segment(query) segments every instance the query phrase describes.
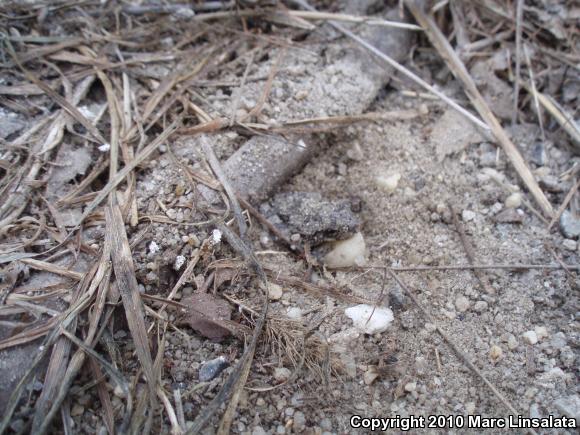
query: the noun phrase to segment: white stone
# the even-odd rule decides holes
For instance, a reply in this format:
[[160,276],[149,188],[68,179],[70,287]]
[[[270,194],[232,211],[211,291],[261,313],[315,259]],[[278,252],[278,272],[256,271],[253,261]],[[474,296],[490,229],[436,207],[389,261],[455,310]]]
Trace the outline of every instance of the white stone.
[[530,330],[522,334],[522,336],[524,340],[527,344],[534,345],[538,342],[538,337],[535,331]]
[[549,337],[549,334],[547,328],[543,326],[538,326],[534,328],[534,330],[537,336],[538,340],[542,340]]
[[185,263],[186,259],[183,255],[177,255],[175,261],[174,266],[174,270],[179,271],[183,265]]
[[106,143],[104,144],[99,146],[98,149],[99,151],[104,153],[109,151],[111,147],[110,144]]
[[279,367],[274,370],[274,379],[279,383],[285,382],[289,379],[291,375],[291,371],[287,368],[283,367]]
[[415,391],[417,386],[416,382],[410,382],[406,384],[405,383],[404,390],[407,392],[411,392]]
[[378,175],[375,179],[375,184],[382,190],[388,193],[391,193],[395,191],[402,176],[398,173],[390,173],[392,174]]
[[353,322],[354,326],[364,333],[372,335],[378,333],[384,332],[389,326],[394,319],[393,313],[389,308],[375,307],[365,304],[361,304],[346,309],[345,313]]
[[151,254],[155,254],[160,251],[160,247],[158,245],[155,241],[152,241],[149,245],[149,250]]
[[505,207],[510,208],[517,208],[521,206],[522,200],[522,196],[519,192],[515,192],[508,196],[506,200],[505,201]]
[[466,413],[469,415],[473,415],[475,412],[476,406],[474,402],[469,402],[465,404]]
[[283,294],[283,290],[281,286],[273,283],[269,283],[268,294],[269,299],[272,301],[275,301],[280,300]]
[[301,320],[302,316],[302,311],[300,308],[296,307],[289,307],[287,310],[287,315],[290,319],[297,320]]
[[516,339],[513,335],[510,335],[508,338],[507,345],[508,343],[508,347],[510,350],[514,350],[518,347],[518,343]]
[[455,308],[460,312],[465,312],[469,309],[470,305],[470,303],[468,299],[464,296],[460,296],[456,299],[455,304]]
[[217,229],[214,229],[212,232],[211,244],[214,245],[218,245],[216,244],[220,243],[222,235],[221,231]]
[[470,210],[463,210],[462,215],[462,219],[464,222],[468,222],[473,220],[474,219],[476,215],[475,212],[474,212]]
[[491,349],[490,350],[490,356],[493,361],[496,361],[500,359],[503,353],[503,351],[500,347],[496,345],[492,345]]
[[485,301],[477,301],[474,306],[474,310],[479,313],[481,313],[487,310],[488,306],[488,303]]
[[363,266],[365,263],[365,252],[366,246],[362,234],[359,232],[350,238],[342,241],[335,242],[334,247],[325,257],[324,260],[326,267],[331,268],[337,268],[357,266]]

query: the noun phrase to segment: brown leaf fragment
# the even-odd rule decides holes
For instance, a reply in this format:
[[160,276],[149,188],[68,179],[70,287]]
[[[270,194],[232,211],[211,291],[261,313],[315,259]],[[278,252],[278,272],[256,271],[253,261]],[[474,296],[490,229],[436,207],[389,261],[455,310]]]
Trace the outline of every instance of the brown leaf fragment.
[[181,325],[188,325],[197,332],[207,338],[214,340],[219,340],[231,334],[230,331],[226,326],[227,322],[231,319],[231,309],[229,304],[225,301],[207,293],[195,293],[192,296],[182,300],[181,303],[186,306],[185,311],[177,323]]
[[495,222],[498,223],[520,224],[524,221],[522,217],[514,208],[506,208],[494,217]]

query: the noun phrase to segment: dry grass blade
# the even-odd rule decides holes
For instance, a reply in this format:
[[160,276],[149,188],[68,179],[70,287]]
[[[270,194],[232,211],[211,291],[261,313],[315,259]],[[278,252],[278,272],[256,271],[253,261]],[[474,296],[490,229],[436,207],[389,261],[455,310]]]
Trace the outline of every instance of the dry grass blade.
[[54,329],[52,335],[56,341],[53,347],[51,356],[42,392],[36,403],[35,412],[32,423],[32,433],[44,433],[52,417],[49,412],[53,402],[57,395],[62,380],[65,374],[70,354],[71,346],[70,342],[63,337],[59,337],[62,330],[69,328],[74,331],[76,330],[77,321],[77,317],[85,303],[92,297],[94,290],[90,291],[93,278],[98,270],[95,265],[85,276],[78,286],[73,296],[73,300],[72,307],[77,308],[69,311],[69,315],[65,316],[62,323],[59,322],[58,326]]
[[[169,136],[177,130],[180,121],[176,120],[164,130],[162,134],[160,135],[148,145],[140,151],[138,155],[128,164],[115,174],[114,178],[111,179],[85,209],[83,214],[76,226],[75,230],[79,228],[83,221],[88,217],[116,186],[122,182],[128,174],[153,153],[157,148],[160,145],[169,138]],[[69,235],[72,234],[73,230]]]
[[470,100],[475,108],[491,129],[493,134],[505,152],[520,177],[546,215],[551,217],[553,213],[553,208],[535,180],[530,170],[516,147],[506,133],[478,90],[468,71],[436,24],[431,17],[424,12],[421,7],[411,0],[405,0],[405,3],[424,30],[432,44],[457,78],[461,81]]
[[84,277],[84,273],[77,272],[49,263],[43,261],[30,258],[27,258],[19,260],[23,263],[27,265],[32,268],[49,272],[79,281]]
[[523,83],[523,87],[550,113],[554,119],[566,132],[570,137],[577,150],[580,149],[580,128],[572,115],[568,113],[561,107],[550,97],[538,91],[533,87]]
[[128,241],[122,216],[118,206],[111,199],[106,210],[106,227],[112,238],[112,245],[111,258],[119,291],[121,296],[130,332],[134,341],[136,352],[144,371],[149,389],[150,399],[154,400],[156,396],[156,389],[157,379],[154,375],[153,366],[145,322],[143,305],[139,292],[135,274],[132,256]]
[[578,180],[570,190],[567,194],[564,200],[554,215],[548,226],[548,232],[552,228],[554,224],[558,221],[568,205],[580,187],[580,180]]
[[13,48],[11,43],[7,40],[5,42],[9,53],[15,62],[27,78],[39,87],[49,96],[90,132],[97,141],[102,144],[106,143],[106,141],[102,135],[94,125],[72,104],[29,71],[23,66]]
[[202,148],[209,163],[216,176],[224,188],[230,201],[231,207],[237,222],[241,237],[244,238],[247,231],[247,226],[244,218],[234,190],[228,180],[215,154],[207,136],[203,136],[201,139]]

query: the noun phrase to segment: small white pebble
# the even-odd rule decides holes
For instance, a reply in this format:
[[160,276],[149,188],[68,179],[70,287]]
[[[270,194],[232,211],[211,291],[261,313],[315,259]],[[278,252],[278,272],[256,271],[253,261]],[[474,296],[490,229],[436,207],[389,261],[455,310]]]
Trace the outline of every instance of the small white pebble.
[[300,308],[296,307],[291,307],[287,309],[287,315],[290,319],[297,320],[301,320],[302,316],[302,311]]
[[488,303],[485,301],[477,301],[474,306],[474,310],[479,313],[481,313],[487,310],[488,306]]
[[279,367],[274,370],[274,379],[279,383],[285,382],[289,379],[291,375],[291,371],[287,368],[283,367]]
[[365,255],[366,245],[363,237],[361,233],[357,233],[349,239],[337,242],[334,244],[334,248],[325,256],[324,261],[325,265],[329,268],[337,268],[357,266],[363,266],[365,262]]
[[98,149],[99,151],[104,153],[109,151],[111,147],[110,144],[106,143],[98,147]]
[[521,206],[522,201],[522,197],[520,193],[519,192],[515,192],[508,196],[508,197],[505,201],[505,207],[510,208],[517,208]]
[[456,299],[455,304],[455,308],[460,312],[465,312],[469,309],[470,305],[470,303],[468,299],[464,296],[460,296]]
[[221,231],[217,229],[214,229],[212,232],[212,236],[211,243],[212,245],[216,245],[219,243],[220,243],[222,235]]
[[159,252],[160,251],[160,247],[158,245],[155,241],[152,241],[149,245],[149,250],[151,254],[155,254]]
[[537,336],[538,340],[542,340],[549,337],[549,334],[547,328],[543,326],[537,326],[534,330]]
[[404,390],[407,392],[411,392],[415,391],[417,386],[416,382],[410,382],[406,384],[405,383]]
[[462,219],[464,222],[468,222],[474,220],[476,215],[475,212],[474,212],[470,210],[463,210],[462,215]]
[[522,336],[524,340],[527,344],[533,345],[537,344],[538,340],[538,337],[535,331],[531,330],[522,334]]
[[503,351],[499,346],[495,345],[493,345],[490,350],[490,356],[493,361],[496,361],[500,359],[503,353]]
[[391,173],[393,174],[380,175],[375,178],[375,184],[382,190],[388,193],[391,193],[395,191],[402,176],[398,173]]
[[271,301],[277,301],[282,298],[283,293],[283,289],[280,285],[272,283],[268,283],[268,296]]
[[184,256],[180,255],[178,255],[175,260],[174,266],[174,270],[179,271],[183,265],[185,263],[186,259]]
[[570,251],[575,251],[577,247],[577,242],[571,239],[566,239],[562,242],[562,246],[566,249]]

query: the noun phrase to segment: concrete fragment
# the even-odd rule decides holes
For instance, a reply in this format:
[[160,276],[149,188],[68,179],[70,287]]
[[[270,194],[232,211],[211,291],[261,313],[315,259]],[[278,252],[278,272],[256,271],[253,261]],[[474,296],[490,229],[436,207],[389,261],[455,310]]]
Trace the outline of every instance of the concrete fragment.
[[370,305],[361,304],[346,309],[345,313],[353,322],[354,326],[362,332],[371,335],[378,333],[384,332],[389,326],[394,319],[393,313],[390,309],[382,307],[374,307]]
[[362,233],[357,233],[352,237],[343,241],[336,242],[333,249],[325,256],[324,261],[325,265],[329,268],[337,268],[357,266],[362,266],[365,262],[365,251],[366,247]]

